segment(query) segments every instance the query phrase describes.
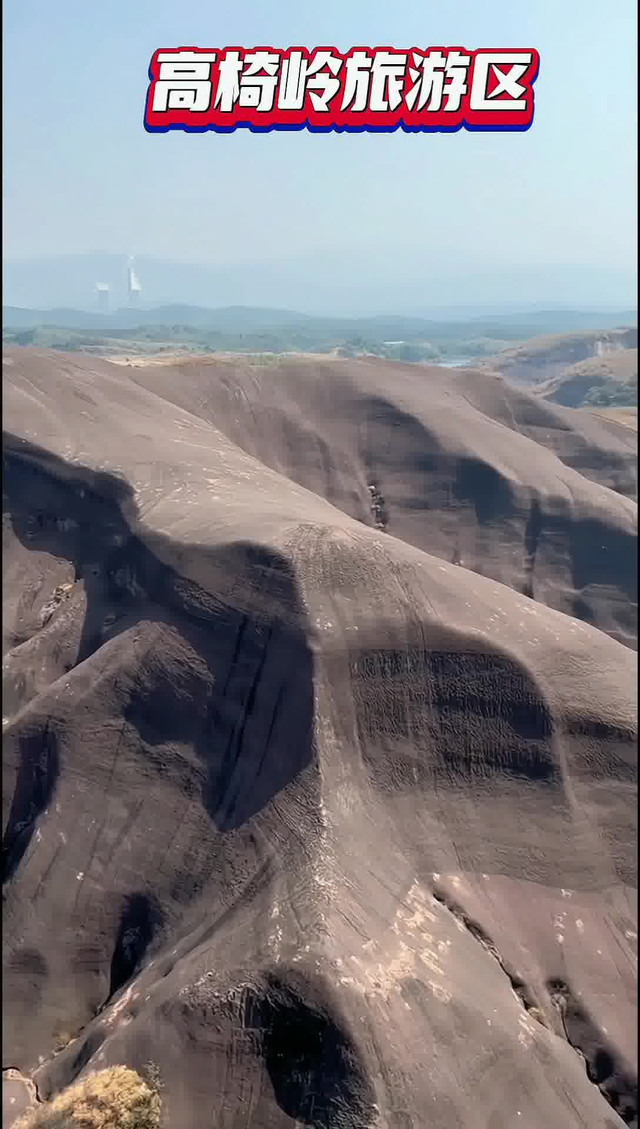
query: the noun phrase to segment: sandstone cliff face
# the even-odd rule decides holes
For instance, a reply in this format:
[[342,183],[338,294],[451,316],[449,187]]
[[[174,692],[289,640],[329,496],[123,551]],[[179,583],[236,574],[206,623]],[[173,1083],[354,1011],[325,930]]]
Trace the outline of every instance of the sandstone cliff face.
[[637,404],[638,350],[629,348],[607,352],[571,366],[555,377],[537,386],[536,391],[547,400],[570,407],[577,407],[598,402],[603,392],[609,394],[604,398],[620,404],[626,399],[628,405]]
[[502,374],[511,381],[525,385],[534,385],[555,378],[570,367],[593,357],[602,357],[628,349],[637,349],[637,327],[629,327],[609,331],[561,335],[557,337],[538,338],[502,352],[486,362],[487,367]]
[[15,349],[5,357],[4,606],[5,697],[3,799],[5,1065],[33,1079],[43,1100],[91,1069],[121,1062],[139,1070],[152,1061],[161,1078],[169,1125],[187,1129],[406,1129],[542,1125],[611,1129],[635,1119],[636,658],[630,569],[635,543],[632,455],[624,428],[549,405],[493,376],[351,361],[264,368],[195,361],[177,367],[129,369],[82,357]]

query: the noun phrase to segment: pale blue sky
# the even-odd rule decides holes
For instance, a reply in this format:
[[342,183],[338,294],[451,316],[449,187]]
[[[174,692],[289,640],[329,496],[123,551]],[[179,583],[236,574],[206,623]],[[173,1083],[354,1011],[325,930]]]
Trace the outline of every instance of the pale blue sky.
[[[315,252],[359,253],[374,242],[398,263],[406,253],[477,268],[493,258],[526,268],[562,264],[635,271],[635,5],[633,0],[557,0],[446,0],[325,0],[321,4],[247,0],[235,6],[196,0],[184,5],[172,0],[4,0],[5,259],[102,250],[202,262],[269,261]],[[237,134],[147,135],[142,124],[148,62],[155,47],[264,45],[330,44],[344,50],[353,45],[536,47],[541,55],[534,126],[525,134],[384,135]]]

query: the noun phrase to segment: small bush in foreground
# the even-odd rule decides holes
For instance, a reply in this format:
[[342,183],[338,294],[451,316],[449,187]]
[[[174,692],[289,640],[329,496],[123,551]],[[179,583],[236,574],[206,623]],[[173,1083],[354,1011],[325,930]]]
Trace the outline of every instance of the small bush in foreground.
[[96,1073],[69,1087],[49,1103],[44,1103],[31,1109],[14,1124],[14,1129],[156,1129],[160,1126],[161,1102],[159,1095],[145,1083],[137,1073],[125,1066],[117,1066]]

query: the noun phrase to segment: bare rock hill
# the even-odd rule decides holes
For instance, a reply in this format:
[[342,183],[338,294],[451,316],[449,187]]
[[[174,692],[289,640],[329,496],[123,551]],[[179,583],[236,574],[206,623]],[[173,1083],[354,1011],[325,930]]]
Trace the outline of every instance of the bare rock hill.
[[[561,409],[513,397],[499,384],[475,385],[472,373],[450,378],[368,363],[227,370],[205,364],[143,370],[25,349],[8,352],[4,364],[4,761],[3,766],[4,1066],[33,1081],[42,1101],[84,1071],[114,1063],[157,1066],[169,1125],[181,1129],[362,1129],[608,1127],[636,1124],[636,654],[614,636],[629,636],[626,584],[635,504],[603,479],[629,491],[631,464],[622,428],[594,417],[572,431]],[[522,566],[523,530],[537,496],[543,529],[529,573]],[[590,614],[606,631],[559,609],[563,583],[569,608],[577,591],[601,591]],[[618,565],[597,561],[594,527]],[[516,588],[532,575],[534,599]],[[462,565],[451,562],[459,534]]]
[[571,407],[579,407],[587,403],[597,403],[598,397],[603,398],[603,392],[614,403],[618,401],[623,404],[622,394],[626,393],[628,405],[637,404],[638,349],[625,349],[615,352],[609,352],[571,366],[559,375],[537,386],[537,392],[549,401]]
[[591,623],[633,647],[637,637],[637,505],[628,495],[635,495],[637,470],[635,437],[619,424],[549,405],[487,372],[388,363],[376,360],[311,360],[301,357],[267,365],[238,360],[195,359],[182,364],[130,368],[131,380],[216,427],[243,450],[366,524],[376,524],[416,548],[490,577],[548,605]]
[[535,385],[551,379],[561,374],[571,366],[592,358],[607,357],[625,350],[637,349],[637,326],[610,330],[537,337],[513,347],[505,349],[486,362],[487,366],[507,377],[511,382],[526,385]]

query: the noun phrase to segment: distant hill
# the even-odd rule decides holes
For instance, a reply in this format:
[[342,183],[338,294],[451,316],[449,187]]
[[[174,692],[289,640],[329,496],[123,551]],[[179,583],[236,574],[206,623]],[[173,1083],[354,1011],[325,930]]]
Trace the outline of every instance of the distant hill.
[[[525,310],[471,317],[446,318],[387,315],[358,318],[312,316],[291,310],[244,306],[213,308],[176,304],[143,309],[125,308],[109,313],[64,308],[36,309],[8,306],[3,307],[4,343],[109,353],[121,351],[144,352],[174,347],[195,351],[274,352],[329,352],[337,349],[345,355],[375,354],[391,360],[428,361],[481,358],[499,353],[499,364],[507,365],[524,360],[526,365],[535,367],[537,354],[544,367],[549,363],[546,340],[539,350],[528,345],[525,352],[500,352],[507,345],[560,333],[577,335],[579,343],[586,336],[596,340],[620,326],[635,322],[635,311]],[[563,366],[590,354],[591,346],[581,345],[577,355],[567,350],[566,339],[560,340],[559,357]],[[551,375],[545,368],[539,380]]]
[[637,313],[633,310],[608,311],[588,310],[525,310],[454,318],[383,315],[356,318],[316,316],[291,310],[248,306],[230,306],[215,308],[179,304],[140,308],[124,307],[108,313],[64,307],[37,309],[7,305],[3,307],[3,325],[14,328],[31,328],[44,325],[57,327],[101,330],[151,325],[204,327],[217,330],[250,332],[267,328],[301,325],[314,327],[318,333],[329,335],[355,333],[376,337],[401,337],[410,340],[435,332],[440,336],[454,336],[465,326],[474,334],[495,337],[504,332],[513,339],[520,340],[522,333],[541,334],[578,332],[612,329],[636,323]]
[[17,328],[33,328],[44,326],[105,332],[109,330],[135,328],[149,325],[160,326],[201,327],[215,330],[247,332],[304,322],[307,315],[287,310],[236,306],[212,310],[196,306],[176,304],[143,309],[126,307],[107,313],[66,308],[36,309],[9,306],[3,307],[3,322],[6,327]]
[[637,326],[630,326],[606,329],[603,325],[602,329],[537,338],[503,350],[486,362],[487,366],[513,382],[525,385],[538,385],[561,376],[572,366],[592,358],[604,357],[623,350],[637,349]]
[[539,386],[537,390],[544,398],[556,403],[571,407],[587,405],[616,406],[637,406],[637,390],[638,352],[636,347],[595,356],[571,366],[559,375]]

